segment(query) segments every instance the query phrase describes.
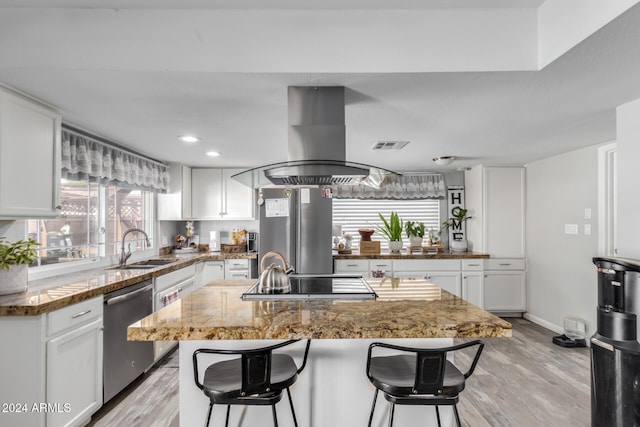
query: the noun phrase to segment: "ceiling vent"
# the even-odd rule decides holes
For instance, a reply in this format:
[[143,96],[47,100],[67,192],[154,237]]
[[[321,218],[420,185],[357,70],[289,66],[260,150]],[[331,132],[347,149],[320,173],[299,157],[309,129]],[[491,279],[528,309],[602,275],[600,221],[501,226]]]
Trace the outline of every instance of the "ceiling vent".
[[377,141],[371,148],[371,150],[399,150],[405,147],[409,142],[410,141]]

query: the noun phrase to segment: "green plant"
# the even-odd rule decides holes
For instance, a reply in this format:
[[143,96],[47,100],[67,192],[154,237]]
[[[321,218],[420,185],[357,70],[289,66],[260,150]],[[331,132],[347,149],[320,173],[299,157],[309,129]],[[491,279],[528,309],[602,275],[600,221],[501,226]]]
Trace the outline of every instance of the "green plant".
[[423,222],[406,221],[404,225],[405,232],[408,237],[412,236],[416,236],[424,239],[425,231],[425,226]]
[[378,215],[383,222],[383,226],[378,226],[377,230],[385,236],[390,241],[401,241],[402,239],[403,222],[400,218],[397,213],[392,211],[390,217],[388,221],[379,213]]
[[37,255],[37,251],[32,247],[40,244],[30,238],[26,240],[20,240],[13,243],[5,243],[5,237],[0,237],[0,269],[9,270],[12,265],[27,264],[32,264]]
[[445,230],[451,227],[455,229],[460,227],[461,223],[465,221],[472,218],[471,216],[467,216],[468,210],[460,207],[454,207],[451,211],[452,216],[442,223],[441,230]]

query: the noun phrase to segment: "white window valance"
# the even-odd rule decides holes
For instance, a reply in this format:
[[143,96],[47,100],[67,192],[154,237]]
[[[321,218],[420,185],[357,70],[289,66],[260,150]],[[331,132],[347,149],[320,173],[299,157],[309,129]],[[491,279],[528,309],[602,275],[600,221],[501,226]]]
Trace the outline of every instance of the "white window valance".
[[438,199],[446,197],[446,188],[443,174],[437,173],[404,173],[400,176],[396,176],[385,178],[386,183],[379,190],[365,185],[339,185],[331,187],[334,198],[353,199]]
[[159,162],[152,160],[83,134],[65,127],[62,131],[62,178],[73,180],[87,180],[115,186],[159,192],[166,192],[168,188],[169,175],[167,166]]

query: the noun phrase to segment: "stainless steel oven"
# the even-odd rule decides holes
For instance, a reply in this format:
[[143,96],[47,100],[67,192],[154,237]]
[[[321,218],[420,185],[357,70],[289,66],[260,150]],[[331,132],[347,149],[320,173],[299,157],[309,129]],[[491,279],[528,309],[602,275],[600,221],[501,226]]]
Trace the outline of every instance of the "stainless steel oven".
[[151,279],[105,295],[103,347],[104,354],[103,385],[105,403],[116,395],[140,375],[152,366],[154,359],[154,351],[153,342],[127,341],[127,327],[152,313],[153,305],[153,285]]

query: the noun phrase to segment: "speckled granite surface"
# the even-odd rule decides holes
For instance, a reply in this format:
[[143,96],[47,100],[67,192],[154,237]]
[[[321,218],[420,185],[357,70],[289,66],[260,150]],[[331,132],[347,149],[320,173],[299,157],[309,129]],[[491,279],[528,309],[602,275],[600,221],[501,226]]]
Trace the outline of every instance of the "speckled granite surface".
[[372,255],[373,254],[360,254],[354,250],[352,254],[341,254],[333,253],[333,259],[347,259],[345,260],[354,259],[475,259],[490,258],[489,254],[470,252],[461,252],[457,253],[451,252],[441,252],[436,254],[416,253],[407,253],[403,252],[399,254],[384,253]]
[[0,316],[28,316],[46,313],[116,290],[135,284],[140,282],[187,266],[201,261],[212,260],[257,258],[255,253],[227,254],[210,253],[204,252],[178,258],[170,256],[153,257],[156,259],[168,259],[176,261],[169,264],[151,269],[109,269],[101,268],[50,278],[30,281],[27,291],[10,295],[0,296]]
[[398,338],[511,337],[511,324],[421,279],[403,279],[366,279],[380,296],[376,301],[296,300],[284,301],[241,301],[241,294],[255,282],[251,280],[218,281],[204,287],[132,325],[128,329],[128,339],[133,340],[214,340],[263,339],[303,339]]

